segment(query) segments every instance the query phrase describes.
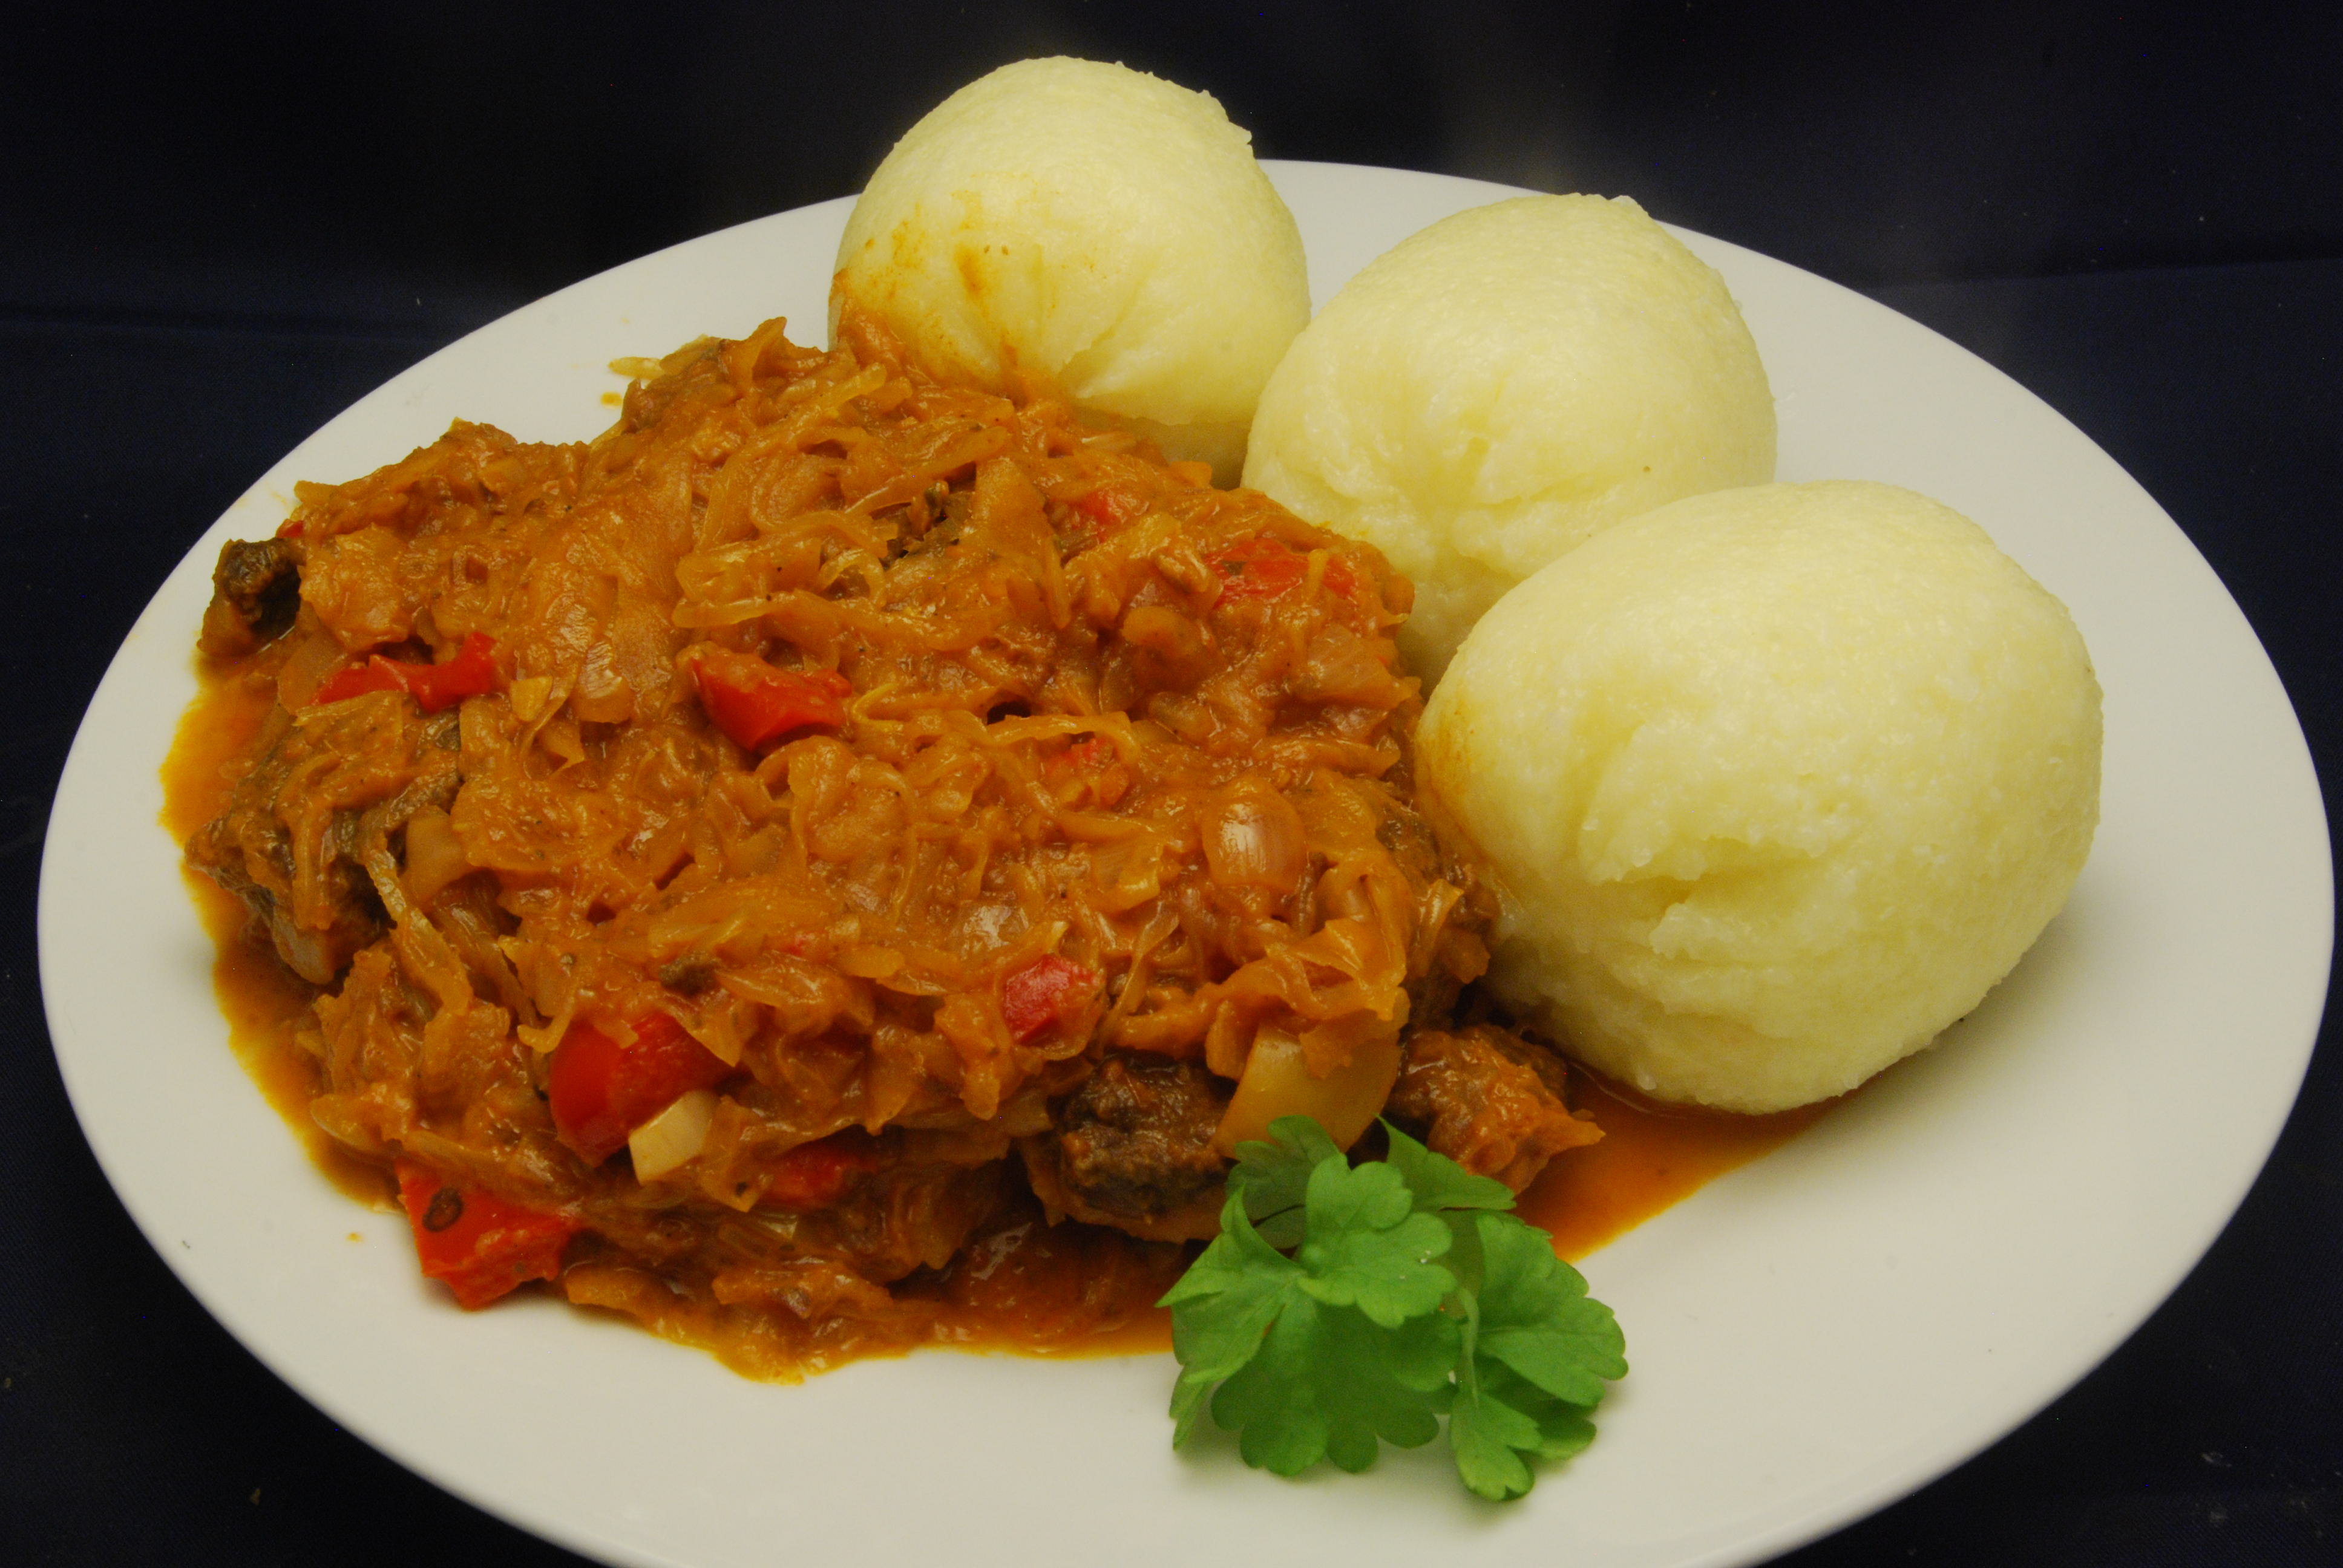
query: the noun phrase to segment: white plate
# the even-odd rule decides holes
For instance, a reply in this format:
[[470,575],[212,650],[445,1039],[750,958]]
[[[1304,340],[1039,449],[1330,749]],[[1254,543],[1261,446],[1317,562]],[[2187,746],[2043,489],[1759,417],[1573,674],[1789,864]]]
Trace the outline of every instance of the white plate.
[[[1477,1505],[1450,1478],[1444,1446],[1385,1457],[1375,1476],[1284,1483],[1242,1468],[1224,1441],[1182,1458],[1169,1449],[1168,1357],[1058,1362],[938,1353],[858,1365],[796,1388],[743,1382],[704,1356],[542,1298],[468,1316],[417,1277],[402,1221],[353,1206],[315,1171],[231,1056],[209,984],[211,955],[160,829],[157,769],[193,686],[189,654],[220,542],[272,531],[297,477],[352,477],[434,437],[458,414],[537,438],[581,437],[608,420],[607,362],[785,314],[817,338],[843,200],[745,224],[628,265],[541,300],[438,353],[357,404],[271,469],[188,554],[128,636],[94,699],[64,774],[47,839],[40,904],[43,983],[56,1055],[88,1140],[131,1214],[189,1288],[248,1348],[334,1419],[435,1482],[534,1532],[618,1563],[863,1563],[1275,1562],[1463,1554],[1475,1563],[1672,1565],[1746,1563],[1795,1544],[1911,1491],[2009,1430],[2087,1372],[2159,1302],[2214,1239],[2264,1161],[2295,1094],[2318,1026],[2332,933],[2327,829],[2306,746],[2278,682],[2236,605],[2171,521],[2118,467],[2041,401],[1962,349],[1857,295],[1744,249],[1686,234],[1742,300],[1779,397],[1783,477],[1862,477],[1908,485],[1968,513],[2075,611],[2107,689],[2104,820],[2075,898],[2015,976],[1947,1040],[1796,1140],[1594,1255],[1586,1270],[1624,1322],[1634,1370],[1601,1416],[1602,1440],[1514,1507]],[[1271,166],[1307,237],[1316,298],[1423,223],[1515,192],[1438,176],[1294,163]]]

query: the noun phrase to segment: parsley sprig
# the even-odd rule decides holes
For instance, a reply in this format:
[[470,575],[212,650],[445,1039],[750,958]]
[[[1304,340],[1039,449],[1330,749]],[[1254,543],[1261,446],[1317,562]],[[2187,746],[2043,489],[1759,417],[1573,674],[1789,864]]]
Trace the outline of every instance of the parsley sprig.
[[1182,1367],[1172,1401],[1175,1447],[1189,1441],[1208,1404],[1216,1424],[1236,1432],[1245,1462],[1291,1477],[1324,1458],[1353,1473],[1373,1463],[1381,1441],[1409,1448],[1431,1442],[1444,1413],[1458,1473],[1469,1490],[1493,1502],[1520,1497],[1534,1483],[1529,1460],[1568,1458],[1593,1441],[1590,1415],[1609,1381],[1624,1375],[1624,1340],[1610,1309],[1588,1297],[1584,1278],[1554,1254],[1549,1235],[1512,1215],[1513,1194],[1498,1181],[1473,1175],[1386,1123],[1388,1158],[1353,1167],[1314,1120],[1295,1115],[1272,1123],[1272,1141],[1240,1143],[1218,1237],[1161,1301],[1172,1312],[1175,1352]]

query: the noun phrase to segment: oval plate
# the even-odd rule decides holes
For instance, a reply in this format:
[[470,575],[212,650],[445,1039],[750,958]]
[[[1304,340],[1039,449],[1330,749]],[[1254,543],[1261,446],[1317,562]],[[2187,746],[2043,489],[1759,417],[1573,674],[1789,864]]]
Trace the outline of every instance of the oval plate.
[[[2264,1161],[2301,1081],[2322,1005],[2333,922],[2326,824],[2306,745],[2278,679],[2235,603],[2167,515],[2113,461],[2042,401],[1963,349],[1851,291],[1726,243],[1683,235],[1733,286],[1779,398],[1783,478],[1864,477],[1906,485],[1965,511],[2075,611],[2106,689],[2105,809],[2095,852],[2066,912],[1976,1014],[1805,1134],[1594,1255],[1585,1271],[1626,1326],[1634,1371],[1601,1414],[1602,1440],[1515,1506],[1480,1505],[1456,1486],[1444,1447],[1387,1455],[1368,1479],[1327,1473],[1292,1485],[1244,1470],[1223,1434],[1171,1452],[1167,1356],[1041,1362],[940,1352],[860,1364],[793,1388],[747,1382],[704,1356],[542,1296],[467,1315],[417,1276],[401,1219],[357,1208],[317,1172],[236,1062],[210,985],[212,953],[160,827],[158,769],[195,685],[190,653],[220,543],[274,531],[297,477],[347,479],[403,455],[462,415],[537,439],[582,438],[608,422],[609,361],[787,315],[816,337],[848,201],[755,221],[633,262],[538,301],[438,352],[352,407],[272,468],[191,550],[134,627],[95,697],[63,775],[47,836],[39,907],[43,984],[55,1050],[86,1137],[129,1212],[192,1292],[258,1357],[334,1419],[438,1484],[535,1533],[612,1563],[715,1568],[774,1561],[1031,1563],[1191,1563],[1469,1556],[1474,1563],[1653,1568],[1748,1563],[1796,1544],[1916,1489],[2011,1429],[2080,1378],[2148,1314],[2211,1243]],[[1449,177],[1332,165],[1270,165],[1303,231],[1320,304],[1357,267],[1432,219],[1520,192]]]

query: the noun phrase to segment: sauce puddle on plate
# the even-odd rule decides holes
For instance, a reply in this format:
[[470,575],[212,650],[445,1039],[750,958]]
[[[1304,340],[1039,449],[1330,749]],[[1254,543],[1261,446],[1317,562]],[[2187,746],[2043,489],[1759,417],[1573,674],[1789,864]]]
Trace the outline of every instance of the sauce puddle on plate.
[[1821,1119],[1837,1101],[1772,1115],[1747,1116],[1657,1104],[1572,1064],[1578,1110],[1592,1115],[1605,1135],[1599,1142],[1559,1155],[1521,1197],[1517,1210],[1525,1220],[1553,1233],[1557,1252],[1574,1261],[1690,1195],[1708,1181],[1771,1151]]
[[[1592,1114],[1605,1133],[1601,1141],[1561,1155],[1521,1198],[1522,1217],[1553,1233],[1558,1253],[1574,1261],[1725,1173],[1776,1148],[1818,1120],[1835,1101],[1774,1116],[1748,1117],[1658,1106],[1573,1066],[1580,1109]],[[266,946],[242,939],[248,913],[236,899],[192,869],[182,870],[215,947],[214,988],[239,1060],[322,1171],[345,1193],[380,1211],[397,1208],[389,1173],[348,1153],[315,1125],[307,1108],[321,1088],[318,1062],[296,1038],[316,990],[281,967]],[[1170,1349],[1169,1312],[1144,1306],[1121,1323],[1065,1341],[1051,1331],[1081,1316],[1085,1293],[1095,1290],[1086,1227],[1054,1234],[1036,1213],[997,1221],[972,1244],[986,1255],[977,1298],[942,1314],[932,1342],[970,1350],[1054,1354],[1141,1353]],[[235,667],[199,669],[200,694],[183,717],[163,770],[163,826],[181,843],[225,809],[234,783],[227,770],[257,733],[275,700],[272,680]],[[712,1342],[706,1346],[744,1372],[770,1377],[778,1372]],[[673,1336],[700,1344],[704,1337],[685,1330]]]

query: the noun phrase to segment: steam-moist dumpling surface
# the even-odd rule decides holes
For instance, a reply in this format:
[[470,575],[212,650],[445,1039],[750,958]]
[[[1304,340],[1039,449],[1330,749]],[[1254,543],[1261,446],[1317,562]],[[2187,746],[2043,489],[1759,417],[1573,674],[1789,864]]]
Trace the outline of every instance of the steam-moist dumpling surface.
[[1210,96],[1116,65],[1054,57],[1011,64],[960,89],[913,126],[884,160],[851,214],[839,253],[830,325],[849,301],[887,322],[932,372],[1011,392],[1023,380],[1061,390],[1082,408],[1157,438],[1170,457],[1209,460],[1224,481],[1233,479],[1261,387],[1310,314],[1307,275],[1298,227],[1254,159],[1249,138]]
[[1482,618],[1427,706],[1419,734],[1418,772],[1430,803],[1492,862],[1505,902],[1491,978],[1501,993],[1594,1067],[1657,1097],[1751,1112],[1780,1110],[1847,1091],[1966,1014],[2010,970],[2064,902],[2086,859],[2098,815],[2100,690],[2066,609],[1956,511],[1893,486],[1844,481],[1741,488],[1683,500],[1610,529],[1528,579]]
[[1473,622],[1510,587],[1606,527],[1684,496],[1772,479],[1777,438],[1773,398],[1753,339],[1722,278],[1628,198],[1542,195],[1455,214],[1405,240],[1356,276],[1297,338],[1263,392],[1252,428],[1244,479],[1304,517],[1376,545],[1417,586],[1416,606],[1399,640],[1419,671],[1435,679]]

